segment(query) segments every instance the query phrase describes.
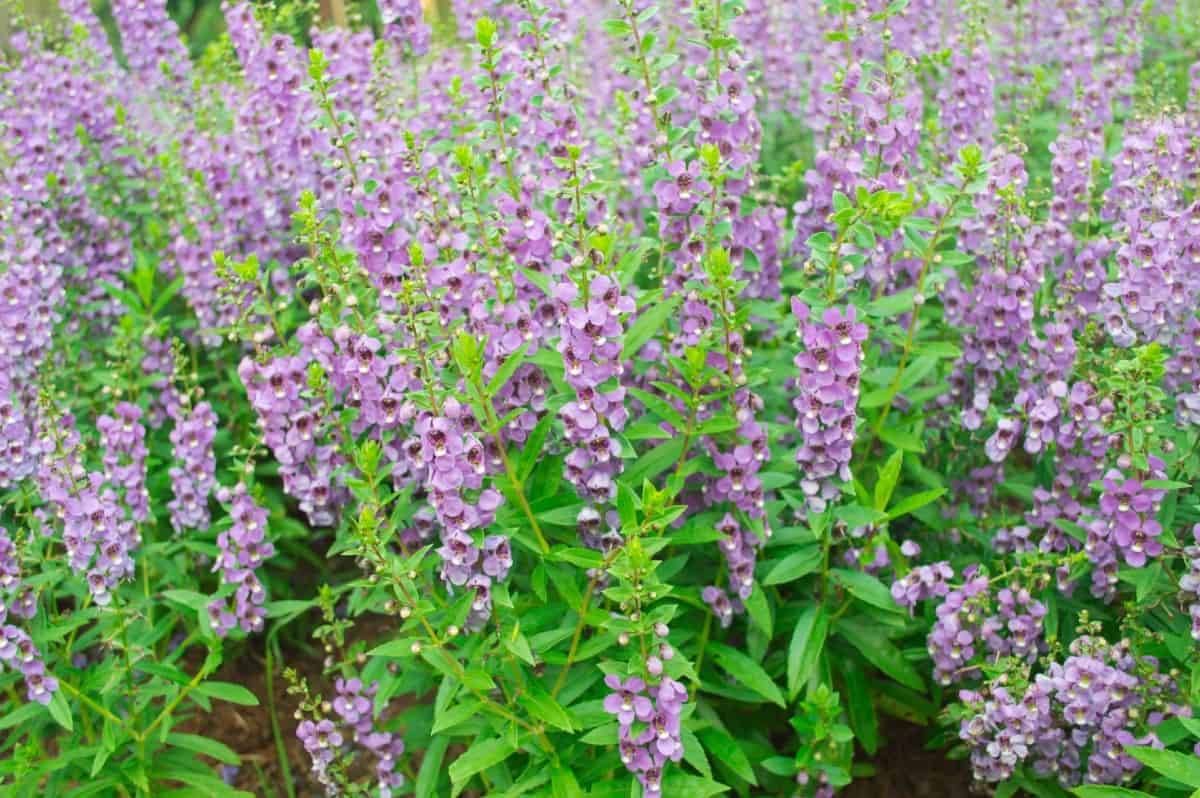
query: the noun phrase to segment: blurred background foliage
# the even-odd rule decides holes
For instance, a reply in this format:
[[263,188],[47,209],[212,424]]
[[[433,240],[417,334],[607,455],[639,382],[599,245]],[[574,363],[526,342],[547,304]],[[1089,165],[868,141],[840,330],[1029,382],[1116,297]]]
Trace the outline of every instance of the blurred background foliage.
[[[289,7],[289,17],[303,23],[303,27],[295,32],[303,37],[312,24],[357,24],[376,25],[377,11],[373,0],[357,3],[352,0],[287,0],[283,2],[259,2],[255,4],[268,5],[278,8],[285,5]],[[186,38],[193,58],[199,56],[208,45],[218,40],[226,31],[220,0],[167,0],[168,11]],[[0,0],[0,42],[6,42],[11,31],[23,21],[35,23],[54,19],[59,13],[58,0]],[[450,12],[450,0],[422,0],[430,17],[434,19],[448,19]],[[93,8],[112,34],[114,29],[108,0],[92,0]]]

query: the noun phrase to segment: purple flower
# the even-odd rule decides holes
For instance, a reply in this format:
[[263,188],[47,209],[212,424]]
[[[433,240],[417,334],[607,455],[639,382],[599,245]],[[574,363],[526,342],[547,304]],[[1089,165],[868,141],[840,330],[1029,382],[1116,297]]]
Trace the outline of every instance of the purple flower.
[[616,716],[621,726],[628,727],[636,720],[646,722],[654,715],[653,704],[644,693],[646,686],[642,680],[635,677],[631,677],[623,681],[613,673],[605,676],[605,684],[613,691],[602,701],[605,711]]

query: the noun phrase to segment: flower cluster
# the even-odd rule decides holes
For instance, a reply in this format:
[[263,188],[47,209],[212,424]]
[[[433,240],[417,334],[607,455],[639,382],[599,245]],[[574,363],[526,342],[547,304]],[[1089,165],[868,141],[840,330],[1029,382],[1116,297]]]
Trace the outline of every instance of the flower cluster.
[[1113,645],[1084,636],[1071,643],[1071,655],[1036,676],[1021,695],[1001,685],[982,691],[963,691],[962,699],[969,710],[961,725],[960,736],[971,748],[971,762],[977,779],[988,782],[1004,781],[1020,766],[1027,763],[1039,774],[1055,776],[1067,788],[1080,783],[1121,784],[1141,768],[1141,763],[1123,750],[1126,745],[1162,746],[1154,734],[1143,729],[1179,711],[1170,699],[1173,689],[1169,678],[1157,670],[1156,662],[1136,659],[1123,642]]
[[217,418],[209,402],[200,402],[191,408],[181,407],[176,409],[175,425],[170,434],[177,464],[169,470],[174,496],[169,505],[172,525],[178,534],[190,529],[207,530],[211,517],[207,501],[216,484],[215,472],[216,462],[213,446],[216,434]]
[[918,602],[934,598],[946,597],[950,591],[948,580],[953,579],[954,571],[946,561],[926,565],[918,566],[892,584],[891,589],[892,598],[902,607],[913,608]]
[[337,696],[332,703],[333,711],[341,720],[345,728],[351,729],[353,743],[376,760],[376,774],[380,795],[386,798],[403,785],[405,776],[398,768],[397,758],[404,753],[405,748],[403,740],[399,734],[382,730],[374,716],[374,700],[379,684],[374,682],[365,687],[359,678],[339,679],[335,681]]
[[208,609],[214,632],[223,637],[236,626],[248,633],[262,631],[266,615],[266,592],[256,571],[274,552],[274,547],[268,538],[268,511],[251,497],[243,483],[239,483],[232,491],[222,488],[217,497],[230,504],[231,527],[218,534],[217,541],[220,551],[212,570],[220,572],[222,584],[233,589],[231,597],[214,599]]
[[583,291],[571,281],[560,282],[554,290],[562,318],[558,348],[566,370],[565,379],[575,392],[575,397],[560,410],[568,440],[574,447],[567,457],[565,473],[583,497],[603,504],[615,498],[617,477],[621,464],[620,442],[612,436],[623,429],[628,412],[625,406],[625,389],[619,382],[622,372],[622,317],[635,309],[634,303],[611,278],[603,275],[593,279]]
[[441,544],[438,553],[442,560],[441,577],[448,586],[464,588],[474,594],[469,626],[480,627],[491,615],[491,585],[505,579],[512,564],[512,557],[507,538],[501,535],[488,536],[480,548],[473,535],[474,530],[489,526],[503,500],[499,492],[483,485],[488,459],[483,445],[467,428],[475,423],[469,410],[451,397],[443,404],[440,415],[426,414],[414,426],[415,435],[403,444],[410,463],[422,469],[430,506],[435,510],[442,531]]
[[144,522],[150,518],[150,497],[145,485],[147,449],[145,445],[145,428],[140,422],[142,411],[138,406],[123,401],[115,407],[115,416],[100,416],[95,423],[104,449],[105,476],[110,486],[121,493],[135,521]]
[[649,686],[641,678],[634,676],[623,680],[615,674],[605,676],[605,684],[611,691],[603,702],[604,710],[618,719],[620,757],[626,768],[637,776],[647,798],[658,798],[663,795],[662,786],[663,768],[668,761],[679,762],[683,755],[680,713],[689,696],[681,683],[665,677],[655,686]]
[[1192,527],[1192,542],[1185,548],[1186,560],[1188,570],[1180,579],[1179,588],[1185,595],[1188,601],[1188,611],[1191,621],[1191,633],[1193,638],[1200,642],[1200,523]]
[[801,445],[795,459],[803,476],[801,486],[812,508],[820,510],[839,494],[839,481],[850,481],[851,475],[849,466],[856,433],[860,372],[864,358],[863,343],[867,337],[867,325],[857,322],[855,308],[828,308],[819,321],[810,320],[810,307],[795,298],[792,303],[792,311],[799,324],[804,349],[796,355],[794,363],[799,373],[796,383],[798,392],[792,403],[796,416],[795,425],[800,430]]
[[258,418],[264,442],[279,463],[285,490],[296,499],[312,524],[323,527],[334,524],[344,493],[335,480],[335,471],[343,460],[335,446],[322,440],[325,420],[323,403],[307,394],[306,368],[311,358],[321,365],[331,366],[330,343],[310,326],[299,332],[309,356],[277,357],[264,364],[248,357],[243,359],[237,370]]
[[28,700],[48,705],[58,688],[58,680],[49,673],[41,654],[27,633],[17,625],[10,623],[8,619],[30,621],[36,616],[37,600],[31,589],[22,584],[19,550],[6,529],[0,526],[0,663],[21,673],[25,682]]
[[992,659],[1009,657],[1031,662],[1044,650],[1043,621],[1048,611],[1044,604],[1022,586],[1005,587],[993,592],[987,574],[976,573],[974,567],[964,572],[965,583],[951,590],[942,582],[948,569],[936,566],[934,572],[924,571],[915,578],[910,575],[893,586],[893,596],[899,593],[906,600],[897,602],[905,606],[913,606],[908,600],[909,595],[942,597],[936,609],[936,620],[928,636],[928,650],[934,665],[934,677],[945,686],[977,677],[984,657]]
[[744,530],[732,514],[726,514],[716,527],[723,536],[719,545],[724,556],[728,572],[729,593],[716,586],[705,587],[702,591],[702,598],[710,607],[723,626],[728,627],[732,622],[734,614],[742,612],[744,608],[743,602],[751,596],[754,584],[754,569],[761,542],[752,532]]

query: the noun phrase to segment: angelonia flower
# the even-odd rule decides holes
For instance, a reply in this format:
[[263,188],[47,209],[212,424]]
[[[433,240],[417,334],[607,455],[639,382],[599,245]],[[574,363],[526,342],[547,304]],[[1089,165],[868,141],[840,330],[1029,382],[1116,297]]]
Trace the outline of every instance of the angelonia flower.
[[622,317],[636,309],[634,302],[611,277],[601,275],[591,279],[584,292],[572,280],[562,280],[553,291],[562,313],[558,348],[566,368],[564,378],[576,394],[560,411],[568,441],[574,448],[567,455],[564,472],[585,500],[600,503],[611,501],[616,495],[616,478],[622,465],[620,444],[612,433],[622,431],[628,416],[624,387],[619,383],[622,372]]
[[62,524],[62,540],[70,569],[85,580],[94,604],[103,607],[111,603],[113,591],[119,582],[134,575],[132,553],[141,544],[137,526],[127,515],[114,490],[107,486],[103,473],[87,471],[82,461],[82,443],[72,415],[57,416],[48,412],[39,414],[37,432],[42,453],[36,477],[39,495],[53,510]]
[[[961,341],[963,353],[950,378],[951,391],[937,401],[945,407],[957,402],[961,408],[960,425],[970,431],[981,429],[991,407],[1005,408],[1010,397],[996,394],[999,388],[1006,385],[1005,376],[1027,364],[1025,348],[1034,336],[1035,297],[1050,263],[1047,248],[1038,229],[1032,229],[1023,198],[1029,177],[1021,157],[1002,149],[993,154],[989,168],[987,190],[979,194],[979,216],[964,226],[966,238],[980,254],[971,285],[966,285],[957,274],[951,274],[946,289],[946,316],[965,329]],[[1019,419],[1006,419],[985,452],[993,462],[1001,462],[1017,441]],[[1062,355],[1056,354],[1050,361],[1057,364]]]
[[171,514],[171,523],[177,534],[189,529],[206,530],[210,522],[208,499],[216,483],[215,474],[216,462],[213,449],[217,420],[216,414],[208,402],[200,402],[191,408],[179,407],[174,417],[175,425],[170,434],[176,463],[169,471],[174,498],[168,504]]
[[418,0],[385,0],[379,4],[380,13],[384,23],[384,36],[390,42],[418,57],[424,55],[428,52],[432,36],[432,28],[424,21],[422,3]]
[[208,607],[212,627],[219,636],[224,636],[237,626],[247,633],[262,631],[266,615],[266,592],[257,574],[257,569],[276,552],[272,543],[267,537],[269,512],[250,496],[244,483],[239,482],[232,491],[222,487],[218,492],[218,497],[222,502],[230,504],[231,527],[217,534],[217,543],[220,551],[211,570],[221,573],[221,585],[233,589],[233,594],[225,598],[216,598]]
[[700,595],[724,627],[729,627],[734,616],[744,611],[744,601],[749,598],[753,590],[755,565],[761,542],[753,532],[744,530],[732,514],[727,513],[717,525],[717,530],[725,536],[718,543],[725,559],[728,571],[728,581],[729,593],[717,586],[706,586]]
[[168,15],[165,0],[115,0],[112,4],[113,17],[121,36],[122,50],[132,72],[148,84],[155,86],[174,82],[186,76],[190,70],[190,61],[175,24]]
[[1188,570],[1180,577],[1179,586],[1182,593],[1186,596],[1188,612],[1191,620],[1191,633],[1193,638],[1200,642],[1200,524],[1196,524],[1191,531],[1192,541],[1185,549],[1185,563]]
[[310,773],[329,793],[337,795],[339,788],[330,771],[330,766],[334,763],[346,741],[339,727],[329,717],[319,720],[304,719],[298,724],[296,733],[310,759],[311,764]]
[[[663,771],[667,762],[679,762],[683,755],[681,732],[681,712],[688,696],[682,684],[666,676],[656,685],[647,685],[643,679],[633,676],[622,680],[616,673],[605,676],[605,684],[611,691],[603,702],[604,711],[617,717],[619,754],[622,762],[641,784],[646,798],[658,798],[663,795],[662,788]],[[635,721],[641,730],[634,733]]]
[[12,386],[7,373],[0,371],[0,489],[8,489],[33,473],[39,459],[36,439],[34,435],[27,405],[28,398]]
[[58,688],[58,681],[48,673],[39,651],[27,633],[9,620],[31,621],[36,616],[37,602],[32,590],[22,584],[18,550],[7,530],[0,526],[0,664],[20,673],[24,680],[28,699],[44,705],[50,702]]
[[967,577],[962,587],[949,591],[936,609],[937,618],[928,636],[928,651],[934,665],[934,676],[942,685],[948,685],[976,672],[971,664],[979,649],[982,620],[987,608],[988,584],[986,576],[972,575]]
[[482,486],[488,459],[484,445],[467,427],[474,427],[475,421],[469,410],[452,397],[443,402],[440,415],[426,414],[413,427],[414,436],[403,444],[411,462],[424,469],[424,481],[429,503],[435,509],[441,528],[441,547],[436,550],[442,560],[441,578],[449,588],[462,588],[474,594],[467,628],[479,629],[491,615],[491,588],[493,581],[506,579],[512,560],[507,538],[501,535],[489,536],[480,548],[473,535],[474,530],[489,526],[504,498],[496,490]]
[[146,431],[141,423],[142,411],[138,406],[127,402],[120,402],[114,410],[115,416],[101,415],[96,422],[104,450],[105,477],[111,487],[121,492],[134,520],[143,523],[150,518],[149,494],[145,486],[147,449],[144,442]]
[[946,140],[947,156],[953,156],[965,146],[975,144],[985,151],[990,151],[994,133],[995,100],[989,48],[984,43],[969,48],[965,43],[955,48],[951,56],[948,79],[938,90],[938,103],[942,112],[941,124]]
[[1125,641],[1114,644],[1084,635],[1071,643],[1069,656],[1061,662],[1051,662],[1045,672],[1035,674],[1023,691],[992,683],[980,691],[964,690],[960,697],[967,709],[958,735],[971,749],[971,762],[977,781],[998,782],[1009,778],[1020,766],[1029,765],[1037,774],[1055,777],[1065,787],[1085,784],[1120,784],[1141,769],[1141,763],[1123,750],[1128,745],[1162,746],[1157,737],[1147,728],[1180,711],[1172,698],[1177,688],[1151,657],[1135,658]]
[[867,337],[866,325],[857,322],[855,307],[826,309],[819,321],[810,319],[810,308],[797,298],[792,299],[792,311],[798,322],[803,348],[796,356],[794,362],[798,370],[797,395],[792,402],[802,443],[795,459],[802,475],[801,486],[812,508],[819,511],[840,494],[839,483],[851,480],[849,465],[856,431],[860,373],[864,357],[863,344]]
[[962,586],[947,590],[937,579],[945,572],[942,568],[925,577],[933,586],[927,590],[908,587],[914,582],[920,585],[920,577],[893,585],[893,597],[899,593],[898,604],[911,607],[906,597],[928,592],[930,596],[943,598],[935,609],[936,619],[928,635],[927,648],[934,665],[934,677],[945,686],[978,676],[982,658],[1011,657],[1031,662],[1044,650],[1043,621],[1047,613],[1046,607],[1022,586],[1004,587],[993,593],[987,576],[972,566],[962,573],[965,580]]
[[312,324],[303,326],[296,334],[302,346],[301,353],[293,356],[277,356],[263,363],[246,356],[239,365],[238,373],[257,416],[264,442],[280,465],[280,472],[285,491],[299,502],[300,508],[313,526],[331,526],[336,522],[341,504],[347,499],[347,492],[334,475],[344,461],[334,444],[325,440],[327,413],[325,403],[306,390],[309,363],[316,362],[328,373],[332,371],[333,344]]
[[[1033,491],[1033,507],[1024,517],[1031,534],[1041,534],[1036,546],[1043,552],[1062,552],[1079,544],[1054,523],[1058,518],[1077,524],[1085,513],[1085,505],[1092,493],[1091,484],[1101,478],[1110,449],[1114,447],[1114,437],[1104,429],[1103,419],[1113,411],[1112,400],[1106,397],[1098,399],[1094,387],[1085,382],[1076,382],[1068,387],[1064,384],[1051,383],[1050,394],[1058,403],[1057,411],[1046,410],[1034,418],[1031,410],[1030,433],[1037,432],[1035,449],[1040,449],[1042,443],[1055,446],[1057,469],[1049,487],[1036,486]],[[1045,398],[1034,405],[1044,405]]]
[[374,698],[379,686],[376,681],[365,687],[359,678],[339,678],[335,681],[337,695],[332,702],[333,711],[352,735],[351,739],[354,745],[374,759],[378,790],[381,796],[389,796],[404,784],[404,776],[397,760],[404,753],[405,747],[402,737],[397,733],[384,731],[374,716]]
[[944,597],[950,592],[948,581],[955,575],[948,562],[943,561],[915,567],[903,577],[894,581],[891,587],[891,595],[898,605],[911,609],[920,601]]
[[147,333],[141,342],[144,353],[140,365],[143,376],[149,378],[148,383],[150,398],[149,407],[145,414],[146,424],[150,429],[157,430],[170,418],[174,417],[179,398],[171,383],[171,378],[174,368],[170,340]]
[[[1118,558],[1133,567],[1142,567],[1163,552],[1162,527],[1155,517],[1166,494],[1164,490],[1145,487],[1141,479],[1126,476],[1120,469],[1110,468],[1103,477],[1103,490],[1099,499],[1099,512],[1086,526],[1088,533],[1084,548],[1093,565],[1093,594],[1100,598],[1113,596],[1117,576]],[[1150,456],[1148,478],[1161,479],[1166,478],[1165,465],[1158,457]]]

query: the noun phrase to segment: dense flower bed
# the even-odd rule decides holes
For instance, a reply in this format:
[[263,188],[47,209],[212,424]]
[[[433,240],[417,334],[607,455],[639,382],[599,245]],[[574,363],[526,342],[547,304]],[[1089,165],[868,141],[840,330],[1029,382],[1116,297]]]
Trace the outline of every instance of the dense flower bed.
[[[884,744],[881,714],[916,722],[998,796],[1184,796],[1199,790],[1200,507],[1191,486],[1200,472],[1200,18],[1193,3],[704,0],[655,6],[641,0],[455,0],[451,16],[428,18],[418,0],[352,6],[349,28],[317,25],[308,5],[224,4],[227,32],[193,61],[162,0],[112,0],[110,29],[83,0],[63,0],[64,21],[19,26],[0,65],[0,783],[14,795],[160,795],[309,794],[700,798],[720,794],[830,797]],[[238,775],[239,753],[203,721],[213,702],[256,703],[247,687],[215,678],[219,667],[265,647],[267,679],[287,679],[308,761],[293,773],[273,704],[281,779]]]

